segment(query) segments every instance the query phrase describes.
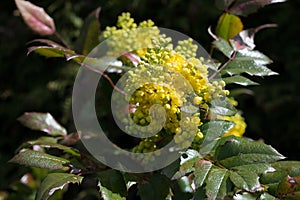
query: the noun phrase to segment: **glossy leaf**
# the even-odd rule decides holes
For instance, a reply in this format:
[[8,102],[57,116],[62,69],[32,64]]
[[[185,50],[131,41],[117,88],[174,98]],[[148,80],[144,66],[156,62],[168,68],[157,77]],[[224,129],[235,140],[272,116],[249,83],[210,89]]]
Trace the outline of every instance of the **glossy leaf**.
[[80,36],[76,42],[76,50],[84,55],[88,55],[93,49],[95,47],[99,44],[100,40],[100,29],[99,16],[101,9],[99,6],[98,8],[91,13],[85,20],[80,32]]
[[234,49],[228,41],[222,38],[219,38],[213,42],[214,47],[218,49],[220,51],[226,56],[227,56],[229,59],[234,51]]
[[217,139],[217,138],[222,136],[223,134],[227,132],[235,125],[233,122],[217,120],[212,120],[208,122],[203,124],[201,127],[201,131],[205,136],[205,141],[211,141]]
[[233,198],[233,200],[257,200],[257,196],[247,192],[246,192],[239,194],[235,194]]
[[217,161],[224,166],[228,168],[244,165],[258,163],[274,162],[286,158],[269,145],[267,145],[261,142],[251,141],[245,138],[230,136],[231,137],[222,138],[219,143],[214,156]]
[[46,57],[64,57],[68,58],[71,55],[76,55],[74,51],[68,49],[57,47],[39,46],[33,46],[28,48],[28,54],[34,52]]
[[293,176],[300,176],[300,161],[277,161],[279,162],[272,163],[272,167],[273,167],[277,170],[281,170],[286,172],[288,174],[286,175]]
[[261,188],[260,187],[259,178],[257,174],[251,171],[247,170],[238,170],[236,171],[230,171],[230,179],[234,184],[237,187],[241,189],[243,189],[250,192],[254,192]]
[[120,171],[112,170],[105,170],[105,171],[97,173],[97,175],[96,175],[99,180],[101,184],[101,186],[105,188],[113,193],[119,194],[123,196],[126,196],[127,194],[126,184],[125,183],[124,178]]
[[17,163],[23,165],[35,167],[48,169],[55,170],[65,170],[65,171],[69,169],[70,168],[66,166],[69,162],[68,160],[63,158],[50,155],[43,152],[35,151],[27,149],[20,152],[12,158],[9,162],[13,163]]
[[270,4],[277,3],[285,2],[285,0],[238,0],[233,4],[234,5],[230,7],[229,12],[236,15],[246,16],[257,11],[260,8]]
[[77,150],[67,146],[62,145],[57,143],[58,141],[58,139],[57,138],[49,137],[40,137],[40,138],[36,140],[28,141],[20,146],[19,149],[26,148],[30,147],[34,145],[38,145],[45,148],[54,148],[59,149],[74,156],[80,156],[79,152]]
[[207,176],[213,165],[212,164],[210,161],[203,160],[199,160],[199,161],[195,163],[195,169],[194,173],[195,179],[195,183],[196,187],[200,187],[202,186],[204,182],[207,177]]
[[234,75],[236,76],[226,77],[222,79],[226,84],[226,85],[234,83],[235,84],[241,85],[243,86],[258,85],[258,83],[254,82],[253,81],[249,79],[239,75]]
[[43,8],[37,6],[28,1],[20,0],[15,0],[15,2],[25,22],[32,30],[41,35],[53,35],[55,32],[55,25],[53,19],[45,12]]
[[139,184],[138,187],[138,195],[140,196],[141,200],[148,200],[161,199],[165,199],[167,196],[170,190],[170,181],[168,178],[163,175],[157,174],[152,174],[154,175],[150,176],[148,181],[145,181]]
[[65,128],[64,128],[59,124],[56,121],[52,116],[51,114],[47,113],[27,112],[20,117],[18,119],[23,125],[33,130],[37,130],[45,132],[53,136],[63,136],[67,134],[67,132]]
[[235,107],[226,99],[222,99],[218,98],[220,99],[215,99],[211,101],[211,105],[210,110],[212,115],[232,116],[236,114],[237,111]]
[[98,185],[99,186],[101,194],[101,196],[103,199],[104,200],[125,200],[126,198],[121,196],[119,196],[121,195],[117,193],[113,193],[112,191],[101,185],[100,181]]
[[216,29],[216,35],[226,40],[228,40],[234,37],[240,32],[243,30],[243,25],[239,17],[228,13],[224,13],[220,16]]
[[183,154],[180,158],[180,166],[179,171],[171,178],[173,179],[177,179],[183,176],[187,173],[194,171],[194,166],[195,162],[199,160],[200,159],[200,155],[199,154],[196,150],[190,149],[187,150],[187,151],[183,153]]
[[259,200],[277,200],[277,198],[267,193],[263,193],[259,198],[261,199]]
[[212,168],[210,171],[206,180],[206,188],[205,186],[207,198],[212,200],[217,198],[217,197],[222,199],[225,195],[227,193],[223,191],[226,191],[226,186],[227,172],[229,172],[225,169],[219,168]]
[[271,60],[263,54],[257,51],[251,51],[247,49],[243,49],[243,50],[238,51],[234,59],[230,62],[227,65],[222,71],[224,71],[230,75],[240,74],[242,73],[246,73],[250,75],[261,76],[267,76],[276,75],[277,73],[271,70],[264,66],[265,65],[271,63]]
[[36,196],[36,200],[45,200],[49,199],[49,197],[53,195],[55,191],[60,190],[61,190],[65,187],[64,186],[70,183],[75,183],[80,184],[83,178],[83,177],[72,174],[64,173],[51,173],[44,179],[40,186]]

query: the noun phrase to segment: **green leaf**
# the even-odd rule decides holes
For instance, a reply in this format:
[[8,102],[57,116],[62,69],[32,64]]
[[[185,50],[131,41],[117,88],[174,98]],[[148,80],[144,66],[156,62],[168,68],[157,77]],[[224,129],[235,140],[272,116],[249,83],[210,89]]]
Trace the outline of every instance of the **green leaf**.
[[220,39],[214,41],[213,43],[214,47],[218,49],[220,51],[226,56],[229,58],[230,58],[234,51],[234,50],[230,43],[226,40],[222,38],[218,38]]
[[215,99],[211,101],[211,105],[210,110],[212,115],[232,116],[236,114],[237,111],[235,107],[226,99],[223,99],[225,100],[218,98],[220,99]]
[[199,160],[200,159],[200,155],[198,151],[191,149],[189,149],[185,151],[187,152],[182,153],[182,156],[180,158],[180,166],[179,171],[171,178],[173,179],[177,179],[181,177],[190,172],[194,171],[194,166],[195,162]]
[[219,163],[228,168],[244,165],[258,163],[264,163],[273,162],[282,159],[286,158],[280,154],[273,148],[269,145],[267,145],[261,142],[251,141],[249,139],[232,136],[220,139],[218,146],[215,153],[214,157]]
[[268,57],[261,53],[257,51],[252,51],[246,48],[237,52],[235,58],[234,56],[233,60],[228,63],[221,72],[221,74],[228,73],[226,74],[232,75],[244,73],[246,73],[250,75],[260,76],[264,76],[277,75],[277,73],[269,69],[264,65],[269,64],[272,62]]
[[235,125],[233,122],[218,120],[213,120],[208,122],[207,122],[202,125],[201,127],[201,131],[204,135],[205,137],[205,141],[210,141],[214,140],[219,137],[220,137],[225,133],[229,131]]
[[276,200],[277,198],[267,193],[263,193],[260,197],[259,199],[262,200]]
[[287,175],[295,177],[293,176],[300,176],[300,161],[277,161],[279,162],[272,163],[272,167],[273,167],[277,170],[281,170],[286,172],[287,174]]
[[18,119],[23,125],[33,130],[37,130],[45,132],[53,136],[65,136],[67,133],[66,129],[64,128],[59,124],[56,121],[52,116],[51,114],[47,113],[27,112],[20,117]]
[[242,170],[254,172],[255,174],[260,175],[264,174],[268,172],[274,172],[275,170],[270,164],[264,163],[255,163],[257,164],[253,164],[243,165],[231,168],[233,170],[238,170],[236,171]]
[[83,177],[72,174],[62,173],[51,173],[44,179],[40,186],[36,196],[36,200],[47,200],[55,191],[63,189],[64,186],[70,183],[75,183],[80,184],[83,178]]
[[153,174],[149,179],[148,181],[145,181],[139,184],[138,187],[138,194],[141,198],[141,200],[148,200],[161,199],[165,199],[167,196],[170,190],[170,181],[166,176],[158,174]]
[[72,50],[71,50],[64,48],[58,47],[40,46],[33,46],[28,48],[28,54],[34,52],[46,57],[67,57],[69,55],[75,55],[76,53]]
[[276,3],[285,2],[285,0],[248,0],[238,0],[233,4],[234,5],[230,7],[229,12],[236,15],[246,16],[257,11],[260,8],[270,4]]
[[54,170],[67,170],[70,168],[65,165],[71,162],[66,159],[50,155],[43,152],[35,151],[27,149],[27,150],[22,151],[20,152],[12,158],[9,162],[29,166]]
[[256,196],[253,194],[246,192],[245,192],[241,194],[235,194],[233,198],[235,200],[257,200],[257,196]]
[[119,194],[122,196],[126,196],[127,194],[127,190],[125,182],[123,176],[120,171],[114,170],[106,170],[96,174],[101,184],[101,186],[105,188],[113,193]]
[[238,75],[234,75],[236,76],[228,77],[223,78],[223,80],[226,84],[226,85],[234,83],[239,85],[246,86],[254,85],[258,85],[258,83],[254,82],[251,80],[245,77]]
[[239,170],[237,171],[230,171],[230,179],[234,184],[234,185],[240,189],[243,189],[250,192],[254,192],[259,190],[260,188],[259,178],[257,174],[251,171],[247,170]]
[[49,137],[41,137],[36,140],[30,141],[28,141],[22,144],[19,148],[20,151],[23,148],[28,148],[34,145],[38,145],[45,148],[54,148],[62,150],[65,152],[70,154],[74,156],[80,156],[80,154],[77,150],[67,146],[62,145],[57,143],[58,141],[58,139],[57,138]]
[[209,172],[213,165],[212,164],[210,161],[202,160],[200,160],[195,163],[195,169],[194,173],[195,179],[195,183],[196,187],[201,187],[206,179]]
[[216,35],[226,40],[228,40],[232,38],[237,35],[237,34],[243,30],[243,25],[239,17],[232,14],[227,13],[223,13],[220,17],[218,21],[218,23],[216,27]]
[[127,199],[125,197],[121,197],[120,194],[116,193],[114,193],[105,187],[101,185],[100,181],[98,185],[99,186],[101,194],[101,196],[103,199],[104,200],[123,200]]
[[205,186],[206,192],[206,194],[208,199],[216,199],[217,197],[222,199],[226,194],[226,181],[228,176],[227,172],[229,172],[225,169],[219,168],[212,168],[209,173],[208,176],[208,177],[205,182],[206,182],[206,188]]
[[100,40],[100,29],[99,16],[101,9],[99,6],[98,8],[91,13],[90,14],[85,20],[80,32],[79,38],[76,42],[76,49],[78,52],[82,52],[83,55],[87,55],[99,44]]

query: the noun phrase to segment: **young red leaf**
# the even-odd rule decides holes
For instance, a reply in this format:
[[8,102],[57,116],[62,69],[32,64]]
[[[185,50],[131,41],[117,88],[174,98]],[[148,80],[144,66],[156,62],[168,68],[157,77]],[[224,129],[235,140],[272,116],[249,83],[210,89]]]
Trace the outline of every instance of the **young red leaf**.
[[19,10],[25,22],[32,30],[41,35],[53,35],[55,32],[55,25],[53,20],[44,10],[44,9],[33,4],[28,1],[20,0],[15,0],[17,7]]

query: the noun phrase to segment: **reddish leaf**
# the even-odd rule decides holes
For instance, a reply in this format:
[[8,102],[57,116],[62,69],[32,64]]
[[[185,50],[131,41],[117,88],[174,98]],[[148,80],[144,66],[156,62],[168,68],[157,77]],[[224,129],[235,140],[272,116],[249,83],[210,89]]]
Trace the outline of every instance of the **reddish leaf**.
[[55,32],[55,25],[53,20],[44,10],[44,9],[33,4],[28,1],[20,0],[15,0],[15,2],[25,22],[32,30],[41,35],[53,35]]

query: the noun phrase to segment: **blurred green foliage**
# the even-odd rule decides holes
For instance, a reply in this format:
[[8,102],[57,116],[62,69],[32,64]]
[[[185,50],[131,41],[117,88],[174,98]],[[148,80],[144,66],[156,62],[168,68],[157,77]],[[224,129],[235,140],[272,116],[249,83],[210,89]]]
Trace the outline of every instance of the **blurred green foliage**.
[[[66,63],[61,59],[46,59],[34,54],[26,55],[26,43],[37,37],[23,22],[16,12],[14,1],[2,1],[0,7],[0,36],[1,63],[0,70],[0,116],[1,124],[0,131],[1,135],[0,146],[0,177],[0,189],[5,188],[23,173],[23,169],[6,163],[13,155],[16,148],[24,141],[37,136],[17,123],[16,118],[26,111],[49,112],[67,127],[72,128],[72,115],[69,108],[72,89],[72,83],[78,67],[72,62]],[[268,144],[273,145],[277,150],[290,159],[300,159],[299,153],[300,147],[300,129],[298,125],[300,118],[300,81],[298,77],[300,72],[300,63],[299,16],[300,1],[290,1],[289,2],[264,8],[262,11],[242,19],[247,28],[254,27],[267,23],[278,23],[278,28],[260,31],[256,37],[257,48],[268,55],[275,62],[269,67],[281,75],[256,81],[264,85],[249,88],[254,91],[254,95],[241,94],[236,98],[240,101],[239,108],[243,111],[249,127],[245,135],[255,139],[263,138]],[[188,35],[196,40],[209,51],[210,44],[213,39],[207,34],[207,29],[212,23],[216,23],[221,12],[213,5],[213,1],[197,0],[186,1],[172,0],[142,0],[125,1],[113,0],[109,1],[81,0],[46,0],[32,2],[45,8],[48,13],[54,18],[57,28],[64,38],[73,43],[79,35],[79,31],[85,17],[98,6],[102,7],[100,18],[101,26],[113,25],[116,21],[116,16],[125,11],[131,12],[133,17],[138,21],[150,18],[159,26],[180,31]]]

